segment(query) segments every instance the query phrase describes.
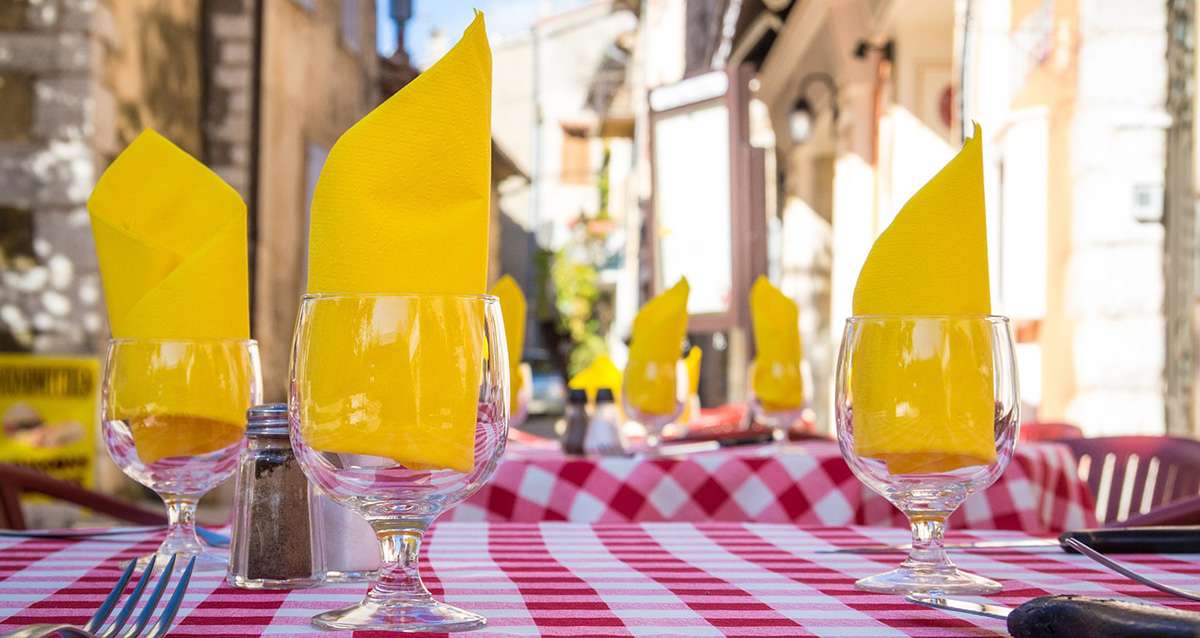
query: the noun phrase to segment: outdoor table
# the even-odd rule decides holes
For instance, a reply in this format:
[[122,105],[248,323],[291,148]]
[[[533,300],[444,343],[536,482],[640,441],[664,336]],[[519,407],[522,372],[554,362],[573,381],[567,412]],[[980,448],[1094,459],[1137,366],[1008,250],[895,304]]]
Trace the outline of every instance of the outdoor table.
[[[769,445],[731,447],[674,458],[568,456],[553,448],[512,443],[492,479],[478,493],[443,517],[447,520],[509,522],[567,521],[576,522],[759,522],[825,526],[858,525],[908,526],[901,512],[854,477],[834,441],[809,441],[790,444],[781,452]],[[951,529],[1006,529],[1041,534],[1095,526],[1092,499],[1085,483],[1079,479],[1075,460],[1068,447],[1055,443],[1024,443],[1018,446],[1009,468],[991,488],[970,497],[949,520]]]
[[[568,523],[438,523],[428,534],[423,574],[436,597],[487,616],[489,625],[469,636],[604,635],[669,636],[784,636],[817,635],[888,636],[1005,636],[1003,621],[950,613],[909,604],[900,597],[854,590],[853,580],[897,565],[901,556],[823,553],[819,550],[877,542],[905,542],[906,531],[893,528],[838,527],[812,528],[778,524],[690,523],[590,524]],[[158,536],[146,535],[118,540],[0,539],[0,633],[33,622],[84,622],[114,583],[125,561],[155,549]],[[225,584],[222,573],[195,574],[173,635],[230,636],[351,636],[310,629],[309,618],[315,613],[359,600],[366,586],[359,583],[289,591],[246,591]],[[1200,612],[1200,606],[1143,587],[1078,555],[1046,548],[952,553],[958,565],[999,580],[1006,589],[989,600],[1012,607],[1036,596],[1062,593],[1130,597]],[[1122,555],[1122,560],[1165,582],[1188,587],[1200,573],[1200,555]],[[1000,531],[952,532],[950,541],[1029,538],[1024,533]]]

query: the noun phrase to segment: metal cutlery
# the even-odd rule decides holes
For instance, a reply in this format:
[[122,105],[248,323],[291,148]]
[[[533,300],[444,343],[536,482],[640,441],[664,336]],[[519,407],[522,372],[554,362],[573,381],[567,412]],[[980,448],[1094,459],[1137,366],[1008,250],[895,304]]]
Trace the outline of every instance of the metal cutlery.
[[905,597],[908,601],[926,606],[1005,620],[1010,634],[1015,638],[1045,638],[1053,636],[1136,636],[1143,638],[1193,638],[1200,635],[1200,614],[1144,603],[1114,599],[1105,599],[1071,595],[1060,595],[1035,598],[1015,608],[948,598],[935,593],[914,593]]
[[[161,526],[151,526],[147,527],[131,527],[107,529],[79,530],[0,530],[0,537],[34,538],[95,540],[109,537],[151,533],[166,530]],[[209,545],[215,547],[228,547],[231,541],[230,536],[197,526],[196,530],[198,535]]]
[[[960,543],[948,543],[942,546],[947,550],[969,550],[1008,549],[1061,547],[1059,541],[1053,538],[1040,539],[997,540]],[[873,544],[848,547],[816,550],[820,553],[875,554],[885,554],[908,553],[911,549],[911,544]]]
[[[162,569],[158,580],[132,624],[127,625],[154,573],[155,557],[151,557],[129,597],[110,624],[108,620],[120,599],[136,565],[136,561],[129,562],[118,581],[84,628],[62,624],[48,624],[32,625],[7,634],[6,638],[43,638],[60,635],[76,638],[140,638],[152,618],[170,580],[176,563],[176,556],[172,557]],[[160,638],[166,634],[179,610],[195,564],[195,556],[188,561],[170,598],[162,609],[157,622],[144,634],[144,638]]]
[[[1200,553],[1200,527],[1191,526],[1148,527],[1091,529],[1068,531],[1056,538],[994,540],[947,544],[943,546],[948,550],[1001,550],[1035,548],[1059,548],[1069,551],[1075,551],[1066,541],[1073,539],[1099,551],[1110,553],[1163,553],[1167,554]],[[882,554],[907,553],[912,545],[899,544],[876,544],[824,550],[818,550],[825,553]]]
[[1102,565],[1137,582],[1162,592],[1186,599],[1200,602],[1200,593],[1191,590],[1183,589],[1169,585],[1137,573],[1128,567],[1109,558],[1080,541],[1074,538],[1065,540],[1064,544]]

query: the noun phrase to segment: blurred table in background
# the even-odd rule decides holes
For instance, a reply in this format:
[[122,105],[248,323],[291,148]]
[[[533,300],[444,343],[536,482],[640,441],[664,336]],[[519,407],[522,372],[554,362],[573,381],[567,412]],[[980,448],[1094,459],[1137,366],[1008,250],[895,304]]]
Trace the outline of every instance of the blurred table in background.
[[[512,443],[493,479],[469,500],[443,515],[442,520],[511,522],[568,521],[585,523],[666,521],[685,522],[731,521],[829,526],[852,525],[907,526],[902,514],[856,479],[843,460],[836,442],[811,441],[791,444],[778,453],[771,445],[740,446],[669,458],[567,456],[555,449]],[[1020,445],[1006,473],[988,490],[971,496],[951,518],[950,529],[1004,529],[1043,534],[1094,526],[1092,497],[1078,476],[1076,463],[1068,448],[1058,443],[1029,443]]]

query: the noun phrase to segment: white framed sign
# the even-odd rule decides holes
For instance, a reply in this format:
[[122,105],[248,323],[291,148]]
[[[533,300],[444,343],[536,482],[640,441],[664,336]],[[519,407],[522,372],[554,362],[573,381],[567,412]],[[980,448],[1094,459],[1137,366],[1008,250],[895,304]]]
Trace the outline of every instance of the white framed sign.
[[682,276],[687,276],[691,286],[688,310],[690,315],[727,313],[732,302],[733,284],[729,113],[724,101],[711,101],[691,107],[659,114],[653,119],[654,195],[659,286],[660,290],[670,287]]

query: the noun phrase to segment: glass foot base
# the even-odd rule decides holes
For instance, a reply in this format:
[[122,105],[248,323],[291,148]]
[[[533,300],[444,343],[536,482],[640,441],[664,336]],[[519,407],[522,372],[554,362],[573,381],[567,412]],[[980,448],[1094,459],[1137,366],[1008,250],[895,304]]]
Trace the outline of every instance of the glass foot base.
[[856,589],[879,593],[899,594],[939,592],[945,594],[990,594],[1002,591],[1002,585],[993,580],[966,572],[952,566],[938,569],[903,566],[893,570],[858,580],[855,584]]
[[435,601],[419,604],[398,603],[394,604],[383,604],[369,599],[357,605],[316,615],[312,619],[312,626],[323,629],[370,630],[383,630],[403,632],[453,632],[474,630],[485,626],[486,620],[483,616]]
[[[207,572],[226,571],[228,567],[228,555],[223,552],[201,551],[199,552],[181,552],[177,554],[175,570],[178,574],[193,555],[197,556],[193,572]],[[171,553],[166,553],[160,548],[156,554],[148,554],[138,558],[136,568],[143,571],[151,558],[155,556],[155,568],[159,569],[169,561],[172,555]]]
[[332,570],[326,572],[321,580],[326,583],[354,583],[363,582],[370,583],[375,581],[379,575],[379,570],[341,571]]

